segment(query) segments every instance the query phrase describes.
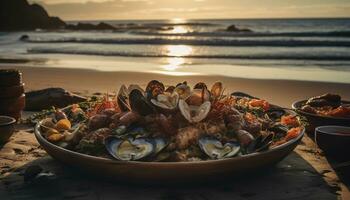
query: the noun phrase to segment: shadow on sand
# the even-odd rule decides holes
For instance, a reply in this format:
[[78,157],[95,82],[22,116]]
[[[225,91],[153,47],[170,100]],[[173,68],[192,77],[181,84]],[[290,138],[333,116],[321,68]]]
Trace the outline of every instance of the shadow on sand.
[[[337,192],[339,188],[330,187],[310,164],[304,160],[294,152],[274,167],[249,174],[243,174],[230,177],[218,177],[218,180],[204,181],[199,183],[191,182],[191,176],[181,184],[172,184],[170,179],[166,183],[148,184],[132,184],[119,180],[105,180],[81,171],[81,169],[75,169],[62,164],[49,157],[40,158],[25,165],[12,172],[0,180],[0,199],[110,199],[168,199],[172,200],[191,199],[270,199],[337,199]],[[45,171],[55,173],[56,177],[52,179],[43,179],[32,182],[24,182],[23,178],[23,174],[26,168],[32,165],[40,165]]]

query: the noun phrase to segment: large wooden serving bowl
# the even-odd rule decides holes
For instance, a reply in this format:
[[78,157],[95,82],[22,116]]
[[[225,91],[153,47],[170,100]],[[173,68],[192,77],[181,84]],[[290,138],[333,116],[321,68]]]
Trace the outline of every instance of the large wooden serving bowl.
[[298,137],[291,140],[286,143],[264,152],[251,154],[247,155],[219,160],[198,161],[190,162],[151,162],[129,161],[119,161],[111,159],[92,156],[65,149],[47,141],[41,134],[40,129],[41,122],[38,122],[35,128],[35,135],[38,141],[45,151],[54,158],[64,163],[97,176],[111,178],[115,180],[126,180],[132,182],[163,183],[168,182],[182,182],[197,181],[220,178],[242,174],[244,172],[263,170],[263,168],[273,165],[280,161],[293,151],[304,135],[304,129]]

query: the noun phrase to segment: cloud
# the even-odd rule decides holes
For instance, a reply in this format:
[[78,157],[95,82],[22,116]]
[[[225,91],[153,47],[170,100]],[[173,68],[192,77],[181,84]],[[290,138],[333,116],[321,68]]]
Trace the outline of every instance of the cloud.
[[31,2],[37,2],[43,5],[48,11],[50,15],[59,16],[66,20],[97,20],[120,19],[156,19],[179,18],[270,18],[293,17],[349,17],[350,13],[346,11],[350,8],[349,0],[308,0],[310,1],[300,0],[283,1],[277,0],[247,0],[243,1],[237,0],[148,0],[31,0]]
[[81,4],[90,2],[99,3],[110,2],[114,0],[31,0],[30,2],[40,3],[49,5],[52,4],[66,4],[70,3],[68,4],[77,3],[81,3]]

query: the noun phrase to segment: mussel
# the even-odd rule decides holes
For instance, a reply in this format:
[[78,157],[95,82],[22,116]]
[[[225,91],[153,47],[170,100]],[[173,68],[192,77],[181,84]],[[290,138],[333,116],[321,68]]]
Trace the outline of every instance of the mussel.
[[265,118],[270,119],[272,121],[280,121],[281,117],[286,114],[287,114],[287,111],[285,109],[279,108],[273,108],[268,110],[267,109],[265,116]]
[[165,90],[165,86],[160,82],[156,80],[153,80],[149,82],[146,88],[146,96],[148,100],[152,100],[150,99],[155,98],[160,94],[163,94]]
[[211,96],[213,99],[217,99],[223,95],[223,86],[222,82],[215,82],[212,87],[210,91],[211,95]]
[[247,149],[247,153],[261,152],[262,151],[268,150],[268,149],[273,142],[274,134],[270,133],[271,134],[264,135],[260,135],[249,145]]
[[240,144],[236,142],[230,142],[223,144],[217,139],[212,137],[206,136],[202,137],[198,140],[198,142],[199,146],[203,152],[207,155],[212,159],[220,159],[232,157],[237,156],[240,151]]
[[271,125],[270,126],[268,129],[268,131],[271,131],[277,134],[285,134],[289,131],[289,127],[287,127],[287,126],[280,123],[276,123]]
[[131,110],[129,96],[131,92],[131,91],[136,90],[140,91],[140,93],[144,94],[144,92],[142,88],[140,86],[136,85],[130,85],[128,88],[124,85],[122,85],[119,90],[119,91],[117,95],[117,102],[120,109],[124,112],[129,111]]
[[231,93],[231,96],[238,98],[243,98],[256,99],[260,99],[258,98],[245,93],[237,91],[238,92],[235,92]]
[[144,159],[153,155],[157,154],[165,148],[167,144],[164,139],[160,138],[136,138],[136,139],[129,137],[124,139],[112,136],[105,139],[105,145],[108,152],[112,156],[118,160],[127,161],[132,161]]
[[208,89],[205,83],[201,82],[200,82],[196,84],[193,89],[203,89],[207,90]]
[[131,110],[136,112],[141,115],[144,116],[154,113],[154,109],[153,108],[147,100],[143,93],[139,90],[137,89],[135,89],[131,91],[129,95],[129,101]]

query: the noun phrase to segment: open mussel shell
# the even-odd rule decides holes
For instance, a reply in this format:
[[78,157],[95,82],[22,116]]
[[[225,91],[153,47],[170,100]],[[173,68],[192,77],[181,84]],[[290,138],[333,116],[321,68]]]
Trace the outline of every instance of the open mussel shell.
[[131,110],[130,105],[129,98],[130,92],[134,90],[138,90],[143,94],[144,92],[142,88],[138,85],[130,85],[128,88],[124,85],[122,85],[119,90],[117,96],[117,102],[120,109],[124,112],[129,111]]
[[155,155],[162,151],[168,144],[168,143],[165,139],[159,137],[151,139],[153,140],[153,143],[155,146],[154,150],[153,155]]
[[271,133],[265,136],[261,135],[256,138],[248,147],[247,149],[247,153],[261,152],[269,149],[270,146],[273,142],[274,134]]
[[130,137],[125,139],[116,137],[109,137],[105,139],[105,145],[108,152],[112,156],[118,160],[127,161],[132,161],[146,159],[146,158],[157,154],[164,149],[167,145],[166,141],[161,138],[138,138],[134,139]]
[[124,85],[122,85],[119,90],[117,96],[117,103],[119,107],[121,110],[121,111],[125,112],[130,110],[129,101],[128,102],[129,94],[127,87]]
[[130,106],[132,111],[134,111],[143,116],[145,116],[154,113],[154,109],[153,108],[147,100],[143,93],[139,90],[137,89],[135,89],[131,91],[129,95],[129,100]]
[[217,139],[212,137],[206,136],[202,137],[198,140],[198,142],[199,146],[203,152],[207,155],[212,159],[220,159],[232,157],[237,156],[240,151],[240,144],[236,142],[230,142],[223,144]]
[[139,138],[134,140],[130,138],[124,140],[116,137],[110,137],[105,140],[105,145],[108,152],[115,158],[119,160],[127,161],[134,160],[139,160],[148,156],[154,151],[154,145],[150,142],[143,138]]

